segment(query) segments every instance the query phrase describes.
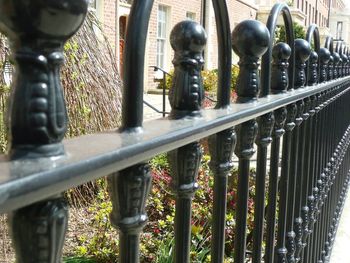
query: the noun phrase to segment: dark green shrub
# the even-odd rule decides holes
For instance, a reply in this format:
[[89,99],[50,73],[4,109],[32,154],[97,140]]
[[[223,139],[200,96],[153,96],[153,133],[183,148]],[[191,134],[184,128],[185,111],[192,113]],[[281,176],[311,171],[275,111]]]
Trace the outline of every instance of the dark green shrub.
[[[219,70],[216,69],[212,70],[203,70],[202,73],[204,90],[208,92],[216,92],[218,83],[218,71]],[[237,65],[233,65],[232,68],[232,72],[231,87],[233,91],[235,88],[239,72],[239,68]],[[166,89],[170,89],[172,82],[173,71],[170,72],[171,76],[167,76],[166,79]],[[163,89],[164,84],[162,80],[160,83],[159,81],[158,87],[159,89]]]

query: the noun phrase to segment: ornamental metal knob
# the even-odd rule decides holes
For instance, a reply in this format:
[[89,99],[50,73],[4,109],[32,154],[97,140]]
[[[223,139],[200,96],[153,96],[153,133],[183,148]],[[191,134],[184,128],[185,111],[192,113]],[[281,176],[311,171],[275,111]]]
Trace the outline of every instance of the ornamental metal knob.
[[291,55],[291,49],[288,44],[281,42],[275,45],[272,51],[273,61],[272,67],[271,86],[271,92],[275,94],[278,93],[286,92],[287,89],[289,85],[288,69],[289,63],[288,61]]
[[318,54],[314,51],[313,50],[310,54],[309,63],[309,72],[308,81],[308,85],[311,85],[309,86],[316,84],[318,79],[318,74],[317,70],[318,64]]
[[333,52],[332,54],[333,58],[333,78],[335,79],[339,77],[338,67],[338,63],[339,64],[341,60],[340,56],[337,52]]
[[170,117],[175,118],[179,118],[188,115],[197,115],[201,107],[204,96],[203,81],[202,83],[201,71],[204,64],[204,60],[202,55],[207,39],[207,35],[203,27],[193,21],[184,21],[177,24],[172,31],[170,38],[171,45],[175,52],[173,62],[175,69],[173,81],[169,94],[169,98],[172,109]]
[[301,39],[296,39],[295,42],[295,55],[296,53],[295,62],[296,69],[295,76],[295,87],[296,89],[304,86],[306,81],[306,77],[305,72],[306,62],[310,56],[311,50],[310,44],[305,40]]
[[246,20],[237,25],[232,34],[232,38],[233,50],[239,55],[240,59],[239,64],[240,68],[240,72],[237,80],[237,84],[236,88],[238,97],[236,102],[245,102],[256,99],[259,90],[258,61],[263,54],[267,51],[269,44],[270,34],[265,25],[258,21],[254,20]]
[[36,1],[20,0],[16,1],[8,0],[0,0],[0,30],[10,37],[12,45],[13,56],[15,60],[16,72],[10,108],[11,116],[9,122],[10,126],[11,152],[12,158],[54,156],[63,154],[64,150],[61,142],[66,132],[68,119],[60,79],[60,67],[64,60],[63,45],[79,28],[83,22],[88,8],[88,0],[56,0]]
[[331,55],[328,49],[324,48],[320,48],[319,52],[320,66],[320,82],[325,82],[327,79],[327,66],[330,59]]
[[79,28],[83,22],[87,11],[88,4],[88,0],[56,0],[36,1],[20,0],[16,1],[8,0],[0,0],[0,29],[9,35],[11,39],[19,38],[23,39],[32,38],[34,46],[38,44],[38,38],[44,40],[58,40],[57,45],[62,45],[61,41],[65,41],[71,37]]

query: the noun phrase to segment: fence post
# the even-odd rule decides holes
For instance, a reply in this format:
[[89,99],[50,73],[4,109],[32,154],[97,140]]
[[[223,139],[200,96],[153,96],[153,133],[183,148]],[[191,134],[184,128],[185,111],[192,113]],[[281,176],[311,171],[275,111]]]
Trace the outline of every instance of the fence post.
[[[175,119],[191,116],[200,117],[201,106],[204,98],[204,92],[201,74],[202,67],[204,63],[202,52],[206,44],[207,36],[203,28],[195,22],[191,21],[184,21],[177,24],[171,32],[170,41],[175,52],[173,62],[175,69],[172,86],[169,92],[169,98],[172,109],[170,114],[170,118]],[[202,153],[199,142],[194,142],[168,153],[170,167],[173,178],[173,187],[176,197],[175,228],[175,241],[174,262],[179,263],[186,263],[190,261],[191,229],[192,199],[198,187],[197,179]]]
[[[32,158],[42,162],[46,158],[64,156],[64,150],[62,141],[67,128],[67,114],[60,79],[60,68],[64,60],[63,47],[65,43],[79,28],[83,22],[87,11],[87,2],[83,0],[62,0],[58,1],[1,1],[0,6],[0,18],[1,28],[11,39],[16,71],[15,80],[12,86],[12,92],[9,123],[10,129],[10,159],[15,160]],[[17,262],[60,262],[68,221],[68,207],[62,196],[58,195],[9,213],[9,221],[13,243],[16,253]]]
[[[268,48],[270,34],[265,26],[260,22],[252,20],[246,20],[237,25],[232,34],[233,46],[234,51],[239,55],[240,59],[239,63],[240,71],[237,82],[237,103],[246,103],[256,100],[259,90],[258,59],[266,52]],[[235,262],[245,262],[246,254],[246,231],[247,223],[248,201],[249,180],[250,172],[250,159],[253,155],[255,151],[253,146],[258,131],[257,122],[253,119],[242,124],[237,127],[237,144],[235,150],[235,154],[239,157],[238,178],[238,187],[236,213],[236,225],[235,248],[234,254]]]

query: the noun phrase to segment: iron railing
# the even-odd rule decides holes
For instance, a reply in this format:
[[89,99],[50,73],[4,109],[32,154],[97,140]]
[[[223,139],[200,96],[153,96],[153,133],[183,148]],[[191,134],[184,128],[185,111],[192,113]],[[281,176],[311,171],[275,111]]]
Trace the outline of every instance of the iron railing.
[[[76,32],[84,19],[88,4],[86,0],[26,1],[2,0],[0,4],[0,29],[11,38],[16,70],[8,122],[10,129],[10,152],[0,160],[0,213],[9,213],[12,238],[18,262],[59,262],[67,228],[68,208],[61,196],[63,191],[101,177],[108,175],[113,208],[110,221],[119,229],[120,247],[119,262],[128,263],[139,262],[139,237],[147,220],[145,205],[151,186],[151,180],[147,160],[159,153],[167,152],[173,176],[172,186],[176,201],[174,262],[180,263],[189,262],[191,231],[191,208],[192,198],[197,188],[197,174],[201,158],[200,139],[209,137],[210,165],[214,175],[214,191],[211,257],[212,262],[223,262],[225,242],[234,242],[234,260],[238,263],[246,262],[247,256],[246,246],[248,185],[250,159],[257,148],[255,224],[253,240],[252,262],[301,262],[326,262],[329,258],[349,183],[350,155],[348,149],[350,142],[350,122],[346,113],[350,112],[350,77],[349,50],[339,43],[334,49],[331,37],[321,48],[317,26],[309,27],[306,40],[294,39],[292,20],[287,4],[275,4],[266,26],[256,20],[242,21],[231,34],[225,0],[213,0],[216,17],[219,46],[219,74],[217,104],[216,109],[202,110],[201,105],[204,93],[201,80],[202,52],[206,43],[206,33],[200,25],[192,21],[185,21],[176,25],[171,34],[171,44],[175,51],[174,63],[175,69],[173,84],[169,95],[172,108],[169,118],[143,123],[143,88],[144,58],[148,23],[153,0],[134,1],[129,19],[125,52],[122,126],[119,130],[62,140],[68,125],[59,77],[59,68],[63,60],[62,47],[65,41]],[[228,176],[232,167],[232,152],[239,158],[235,240],[225,240],[225,222]],[[240,58],[240,72],[236,88],[238,96],[236,103],[230,104],[231,44]],[[287,31],[287,43],[272,43],[279,13],[283,15]],[[268,204],[265,210],[265,191],[268,177]],[[260,74],[258,62],[263,54]],[[271,147],[270,163],[266,160]],[[313,39],[314,50],[309,46]]]

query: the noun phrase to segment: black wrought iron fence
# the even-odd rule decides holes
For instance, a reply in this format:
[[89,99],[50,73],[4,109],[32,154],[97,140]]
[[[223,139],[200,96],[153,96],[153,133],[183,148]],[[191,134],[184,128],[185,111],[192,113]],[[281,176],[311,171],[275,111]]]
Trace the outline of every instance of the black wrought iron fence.
[[[190,261],[191,221],[191,200],[198,187],[196,180],[201,158],[200,138],[209,137],[210,165],[214,175],[214,192],[211,254],[211,262],[223,262],[225,242],[234,242],[234,261],[241,263],[247,260],[246,242],[248,203],[248,185],[250,162],[257,146],[256,191],[252,262],[326,262],[330,256],[339,220],[349,184],[350,104],[349,50],[342,44],[334,45],[331,37],[322,48],[316,25],[310,27],[305,40],[294,38],[291,16],[287,4],[275,4],[266,26],[255,20],[243,21],[234,30],[231,36],[225,0],[214,0],[219,46],[219,76],[216,109],[202,110],[201,105],[204,96],[200,71],[204,62],[202,55],[206,42],[206,33],[200,25],[192,21],[185,21],[176,25],[171,34],[171,44],[175,52],[174,63],[175,68],[173,84],[169,96],[172,108],[169,118],[142,123],[144,54],[149,16],[153,0],[134,1],[129,19],[124,65],[123,114],[121,129],[62,141],[67,125],[66,111],[59,79],[59,68],[63,61],[62,48],[64,42],[76,32],[84,19],[88,4],[86,0],[28,1],[2,0],[0,4],[0,29],[11,38],[16,71],[8,123],[10,128],[10,154],[2,157],[0,165],[0,213],[9,213],[12,236],[18,262],[59,262],[67,226],[68,208],[61,196],[62,191],[109,174],[110,193],[113,205],[110,221],[119,229],[120,247],[119,262],[139,262],[139,237],[147,220],[145,205],[151,186],[151,180],[147,160],[157,154],[167,152],[173,176],[172,185],[176,201],[174,262],[182,263]],[[239,158],[235,240],[225,240],[225,223],[228,175],[232,167],[233,153]],[[240,58],[240,72],[236,88],[238,96],[236,103],[230,105],[231,45]],[[287,33],[287,43],[272,43],[279,14],[283,15]],[[268,177],[268,194],[264,191]],[[270,161],[266,158],[271,147]],[[258,64],[262,55],[261,71]],[[313,39],[314,50],[309,46]],[[267,209],[264,201],[267,194]]]

